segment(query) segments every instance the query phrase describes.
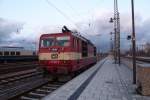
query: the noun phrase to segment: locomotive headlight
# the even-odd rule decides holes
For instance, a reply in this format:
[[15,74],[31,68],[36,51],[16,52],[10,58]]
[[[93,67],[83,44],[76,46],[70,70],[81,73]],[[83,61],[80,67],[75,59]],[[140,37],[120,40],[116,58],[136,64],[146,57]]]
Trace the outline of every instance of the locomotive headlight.
[[51,58],[53,59],[57,59],[58,58],[58,54],[51,54]]

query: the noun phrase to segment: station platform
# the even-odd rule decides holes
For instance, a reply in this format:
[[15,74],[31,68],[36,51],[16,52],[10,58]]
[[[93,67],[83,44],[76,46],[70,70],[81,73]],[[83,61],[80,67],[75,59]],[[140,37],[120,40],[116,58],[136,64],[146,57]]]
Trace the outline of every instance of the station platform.
[[66,84],[47,96],[42,99],[45,100],[150,100],[150,97],[146,96],[142,96],[136,93],[135,88],[135,87],[132,83],[132,70],[126,66],[127,65],[122,64],[119,66],[118,64],[114,64],[114,61],[112,57],[110,56],[100,61],[95,65],[89,69]]

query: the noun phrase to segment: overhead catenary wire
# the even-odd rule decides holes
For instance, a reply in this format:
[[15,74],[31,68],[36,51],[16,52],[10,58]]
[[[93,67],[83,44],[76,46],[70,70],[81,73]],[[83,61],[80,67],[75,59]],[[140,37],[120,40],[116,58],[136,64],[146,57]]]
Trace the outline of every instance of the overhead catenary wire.
[[51,2],[49,0],[45,0],[49,6],[53,7],[54,8],[65,18],[78,28],[79,28],[71,18],[57,7]]
[[[69,1],[70,0],[64,0],[67,6],[73,11],[75,15],[80,16],[80,15],[74,8]],[[85,33],[85,34],[89,36],[89,34]],[[83,20],[83,19],[82,18],[82,20]]]
[[93,32],[96,33],[96,29],[95,31],[96,28],[95,19],[93,15],[95,14],[92,14],[92,16],[89,22],[90,26],[88,27],[91,27]]
[[[76,25],[74,21],[66,14],[56,6],[51,2],[49,0],[45,0],[48,5],[56,9],[60,14],[74,25],[75,25],[76,28],[80,29],[80,27]],[[87,36],[91,36],[89,34],[85,33]],[[80,32],[77,34],[82,34]],[[73,7],[70,8],[73,10]],[[70,4],[70,6],[71,6],[71,5]]]
[[70,0],[63,0],[65,1],[67,6],[73,11],[75,15],[80,16],[80,15],[74,8],[69,1]]
[[[70,4],[69,0],[64,0],[67,5],[74,13],[75,14],[79,16],[81,15],[74,9],[74,7]],[[94,33],[96,33],[95,30],[95,24],[92,22],[94,22],[93,13],[92,15],[92,19],[88,21],[90,22],[88,24],[89,28],[92,28]],[[88,34],[87,33],[87,35],[88,35]]]

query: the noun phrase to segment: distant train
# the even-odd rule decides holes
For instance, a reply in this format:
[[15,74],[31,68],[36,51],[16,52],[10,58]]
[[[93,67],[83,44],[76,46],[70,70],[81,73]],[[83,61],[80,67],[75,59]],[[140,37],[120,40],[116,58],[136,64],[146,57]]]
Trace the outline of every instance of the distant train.
[[41,35],[39,43],[39,53],[38,51],[39,60],[40,64],[44,65],[42,68],[52,74],[64,74],[66,75],[74,73],[86,68],[88,66],[96,63],[97,62],[96,55],[96,47],[91,42],[91,41],[76,33],[69,30],[65,27],[62,29],[62,33],[58,33],[46,34]]
[[36,52],[32,50],[27,50],[22,47],[18,47],[8,46],[1,46],[0,49],[0,62],[10,62],[25,61],[38,61],[38,58]]
[[29,56],[36,55],[36,52],[32,50],[25,50],[24,47],[20,47],[6,46],[1,46],[0,49],[0,56]]

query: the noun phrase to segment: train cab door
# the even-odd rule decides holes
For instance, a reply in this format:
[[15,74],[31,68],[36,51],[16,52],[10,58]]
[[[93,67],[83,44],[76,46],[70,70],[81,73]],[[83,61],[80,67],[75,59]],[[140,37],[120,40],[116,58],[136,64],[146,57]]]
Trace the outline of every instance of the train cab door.
[[80,58],[80,53],[79,55],[80,50],[79,45],[80,47],[79,42],[79,38],[78,40],[75,36],[73,39],[73,45],[72,45],[74,50],[74,54],[73,55],[75,62],[75,68],[73,69],[78,69],[80,65],[79,66],[80,62],[79,60]]

